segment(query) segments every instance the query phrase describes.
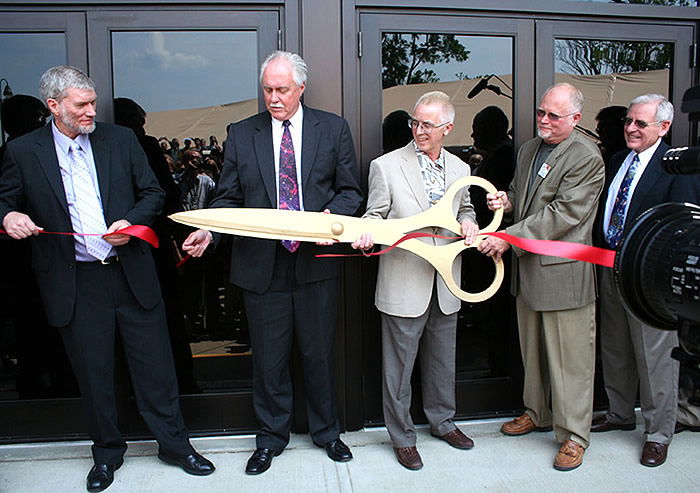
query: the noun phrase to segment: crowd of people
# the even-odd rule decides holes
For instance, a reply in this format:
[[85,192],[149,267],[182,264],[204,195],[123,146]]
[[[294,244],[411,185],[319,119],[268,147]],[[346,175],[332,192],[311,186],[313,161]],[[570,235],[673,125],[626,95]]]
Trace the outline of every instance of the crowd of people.
[[[179,406],[178,387],[186,389],[190,352],[177,321],[189,315],[176,312],[198,296],[186,291],[184,301],[168,289],[179,247],[194,260],[223,254],[213,270],[196,269],[190,287],[234,285],[242,294],[252,350],[254,411],[259,423],[255,449],[244,469],[250,476],[264,473],[289,442],[295,396],[289,366],[294,339],[298,344],[303,370],[309,435],[333,462],[351,461],[354,454],[340,437],[333,355],[341,260],[315,256],[339,248],[330,241],[306,242],[219,235],[202,228],[184,235],[165,219],[170,212],[211,207],[265,208],[364,216],[366,223],[414,216],[435,205],[454,181],[472,174],[494,180],[499,191],[485,194],[461,190],[455,214],[464,242],[496,262],[510,256],[510,299],[505,287],[480,315],[485,325],[508,303],[515,303],[524,373],[523,414],[503,424],[500,431],[511,437],[552,430],[557,448],[552,467],[563,472],[580,467],[592,433],[636,428],[635,401],[638,387],[645,431],[640,463],[651,468],[665,463],[673,434],[685,430],[700,431],[700,422],[682,422],[678,394],[679,364],[670,356],[677,334],[648,327],[623,307],[609,271],[566,258],[534,255],[497,237],[478,237],[479,225],[491,211],[504,210],[503,232],[522,238],[558,240],[615,249],[639,212],[663,201],[700,202],[700,180],[667,175],[659,165],[673,117],[673,105],[662,95],[637,96],[627,107],[598,113],[599,133],[623,132],[596,144],[576,130],[585,103],[582,93],[569,83],[556,84],[547,89],[535,109],[537,135],[514,152],[506,115],[495,106],[482,109],[471,124],[475,151],[459,157],[444,146],[445,137],[458,126],[450,97],[436,90],[420,96],[410,112],[397,112],[385,121],[385,153],[370,163],[366,209],[349,124],[342,117],[301,104],[309,69],[299,55],[278,50],[265,59],[259,73],[266,111],[229,126],[225,149],[212,137],[183,139],[154,138],[144,134],[145,111],[125,97],[115,100],[116,125],[96,122],[94,82],[72,66],[52,67],[41,77],[41,94],[53,119],[7,144],[0,174],[0,214],[5,232],[16,241],[31,238],[32,263],[48,326],[58,329],[83,398],[95,462],[87,477],[87,491],[102,491],[111,484],[127,447],[118,427],[113,377],[115,335],[119,333],[140,411],[159,445],[159,459],[195,475],[213,474],[215,466],[191,447]],[[411,471],[423,466],[411,413],[411,378],[416,361],[420,364],[423,408],[433,436],[456,449],[469,450],[475,443],[455,425],[456,327],[461,303],[426,259],[397,248],[380,256],[374,304],[381,315],[383,414],[397,462]],[[608,412],[593,418],[597,310]],[[133,224],[152,225],[169,246],[156,254],[125,231]],[[479,270],[457,260],[452,268],[454,279],[479,277]],[[373,235],[367,231],[352,242],[353,249],[368,251],[376,247]],[[439,228],[428,228],[433,235],[423,240],[437,246],[447,241]],[[74,237],[41,235],[43,231],[75,231]]]

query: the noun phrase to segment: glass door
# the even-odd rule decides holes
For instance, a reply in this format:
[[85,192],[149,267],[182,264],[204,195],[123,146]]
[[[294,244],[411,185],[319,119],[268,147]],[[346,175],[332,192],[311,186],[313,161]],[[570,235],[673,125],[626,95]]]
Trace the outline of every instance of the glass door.
[[[2,78],[10,82],[12,91],[38,96],[38,78],[50,66],[68,63],[87,70],[98,86],[98,121],[111,121],[134,128],[163,187],[168,191],[169,213],[193,204],[186,201],[192,184],[204,181],[214,186],[221,168],[227,125],[257,113],[264,105],[258,91],[258,67],[265,56],[278,47],[279,17],[278,9],[209,11],[134,10],[107,11],[97,9],[81,13],[49,14],[12,14],[0,17],[0,48],[11,56],[3,58]],[[155,252],[166,305],[171,339],[186,422],[193,434],[220,433],[256,429],[251,400],[251,365],[246,322],[240,294],[228,284],[229,249],[224,244],[209,258],[184,261],[178,247],[188,232],[173,226],[165,218],[159,228],[161,247]],[[38,314],[28,328],[26,320],[11,316],[14,304],[3,302],[0,314],[0,409],[0,435],[14,440],[63,438],[85,434],[76,384],[57,335],[39,322],[39,298],[16,294],[23,302],[34,303],[29,312]],[[132,399],[123,398],[119,411],[122,431],[130,438],[148,435]],[[132,394],[123,358],[117,354],[117,391],[125,398]],[[5,275],[5,269],[17,269],[3,260],[3,280],[17,277]],[[19,288],[15,285],[2,289],[10,295]],[[27,262],[28,277],[33,279]]]
[[[613,154],[626,148],[622,121],[629,103],[634,97],[649,93],[664,94],[675,106],[675,117],[668,139],[671,145],[689,145],[690,131],[688,116],[679,111],[683,94],[692,85],[693,77],[691,55],[694,32],[694,26],[673,24],[665,25],[631,22],[627,24],[553,21],[536,21],[537,53],[537,98],[551,84],[557,82],[570,82],[583,92],[585,99],[581,122],[577,128],[598,144],[606,164]],[[600,358],[600,337],[597,337],[594,407],[603,408],[608,404],[603,385],[603,373]]]
[[[436,16],[387,15],[366,13],[360,16],[362,43],[361,74],[361,121],[363,177],[367,178],[370,159],[410,142],[412,136],[405,121],[419,95],[437,89],[448,94],[456,109],[455,127],[446,140],[446,148],[466,162],[475,174],[479,174],[480,166],[488,158],[499,172],[486,178],[494,181],[499,180],[498,187],[506,187],[512,177],[514,145],[529,130],[519,122],[533,88],[525,76],[530,71],[521,63],[523,42],[531,38],[528,20]],[[511,412],[521,406],[521,369],[513,302],[505,287],[490,300],[479,304],[463,303],[459,316],[457,335],[457,414],[461,417]],[[364,261],[361,265],[363,277],[363,306],[366,311],[363,322],[365,423],[381,423],[381,359],[379,315],[374,306],[374,288],[376,277],[376,262]],[[463,259],[463,288],[475,293],[489,285],[494,275],[493,265],[479,253],[469,252]],[[414,385],[414,415],[420,420],[420,385]],[[485,226],[493,216],[484,205],[479,208],[479,222]],[[471,198],[480,204],[486,199],[476,191]],[[419,371],[414,371],[414,381],[418,379]]]

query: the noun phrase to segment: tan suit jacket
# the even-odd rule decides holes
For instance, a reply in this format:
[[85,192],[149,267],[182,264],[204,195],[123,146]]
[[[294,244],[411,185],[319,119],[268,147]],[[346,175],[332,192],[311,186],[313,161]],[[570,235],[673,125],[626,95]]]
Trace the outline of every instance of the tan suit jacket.
[[[598,147],[575,131],[552,151],[546,162],[551,167],[544,177],[531,168],[542,139],[536,138],[525,143],[519,150],[516,170],[508,195],[514,207],[512,214],[514,224],[506,229],[507,233],[523,238],[567,241],[590,245],[592,241],[592,230],[597,206],[604,180],[604,166]],[[531,254],[514,247],[514,264],[511,290],[514,295],[519,295],[533,311],[547,311],[579,308],[594,301],[596,296],[594,268],[593,264],[561,258]],[[531,173],[538,173],[529,195],[527,190]]]
[[[413,142],[408,145],[373,160],[370,165],[368,203],[366,212],[363,217],[381,219],[403,218],[421,213],[430,207]],[[389,315],[405,317],[418,317],[427,311],[433,290],[436,271],[428,262],[413,253],[397,248],[380,257],[375,299],[375,304],[380,311]],[[455,156],[445,151],[446,188],[456,180],[470,174],[468,166]],[[456,313],[461,307],[461,301],[451,294],[441,277],[437,276],[437,289],[439,305],[444,314]],[[469,199],[468,189],[464,188],[458,195],[460,205],[456,215],[459,222],[468,219],[475,221],[475,215]],[[461,277],[461,257],[453,263],[453,276],[459,285]],[[423,228],[424,232],[448,236],[455,234],[440,228]],[[449,240],[432,238],[423,240],[437,245],[449,242]]]

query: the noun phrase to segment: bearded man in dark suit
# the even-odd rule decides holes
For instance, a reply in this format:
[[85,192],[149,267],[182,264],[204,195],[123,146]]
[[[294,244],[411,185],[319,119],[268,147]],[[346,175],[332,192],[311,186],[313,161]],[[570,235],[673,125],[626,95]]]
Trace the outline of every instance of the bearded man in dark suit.
[[[0,179],[0,213],[5,231],[14,239],[32,238],[32,259],[48,322],[59,330],[81,389],[95,464],[87,478],[87,491],[102,491],[112,483],[115,470],[121,466],[127,446],[118,428],[114,386],[114,347],[117,331],[121,337],[140,412],[159,444],[159,459],[180,466],[189,474],[206,475],[214,471],[214,465],[196,452],[190,444],[179,406],[179,398],[161,293],[152,256],[147,243],[117,232],[129,225],[151,225],[162,208],[164,196],[132,131],[122,127],[95,122],[96,94],[93,81],[77,68],[59,65],[48,70],[40,80],[41,95],[54,118],[51,123],[9,143],[4,159]],[[39,235],[42,230],[54,232],[74,232],[90,236]],[[108,236],[93,236],[97,232]]]
[[[336,408],[332,350],[335,328],[339,267],[338,260],[313,258],[324,248],[316,244],[260,239],[235,236],[233,240],[231,282],[243,289],[253,353],[253,404],[261,428],[257,435],[257,448],[247,464],[246,474],[260,474],[269,468],[273,457],[280,454],[288,443],[292,417],[293,394],[289,363],[293,337],[298,340],[303,366],[309,429],[313,442],[326,450],[332,461],[352,460],[352,453],[339,437],[339,423]],[[225,158],[220,182],[210,207],[272,208],[313,211],[352,215],[359,209],[362,200],[352,139],[347,121],[339,116],[302,105],[300,101],[305,88],[308,67],[300,56],[288,52],[274,52],[262,63],[260,77],[267,111],[230,126],[225,148]],[[201,256],[214,237],[209,231],[199,230],[191,233],[182,248],[193,256]]]

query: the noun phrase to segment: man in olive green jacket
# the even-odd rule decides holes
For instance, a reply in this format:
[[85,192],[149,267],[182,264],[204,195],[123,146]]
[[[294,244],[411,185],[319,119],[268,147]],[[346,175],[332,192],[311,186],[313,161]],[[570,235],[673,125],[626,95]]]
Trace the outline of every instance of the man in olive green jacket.
[[[535,255],[514,247],[514,264],[511,290],[516,297],[521,349],[525,371],[524,395],[525,414],[503,425],[502,432],[508,435],[521,435],[534,431],[546,431],[553,425],[557,441],[562,444],[554,462],[555,469],[565,471],[579,467],[588,444],[592,413],[595,341],[595,282],[593,265],[563,258]],[[502,207],[514,223],[504,231],[522,238],[554,240],[591,244],[593,223],[604,179],[603,161],[596,146],[574,131],[580,119],[584,95],[570,84],[557,84],[546,91],[537,109],[538,137],[525,143],[518,153],[516,172],[509,191],[487,195],[491,210]],[[478,248],[485,254],[499,258],[510,246],[498,238],[489,238]]]

